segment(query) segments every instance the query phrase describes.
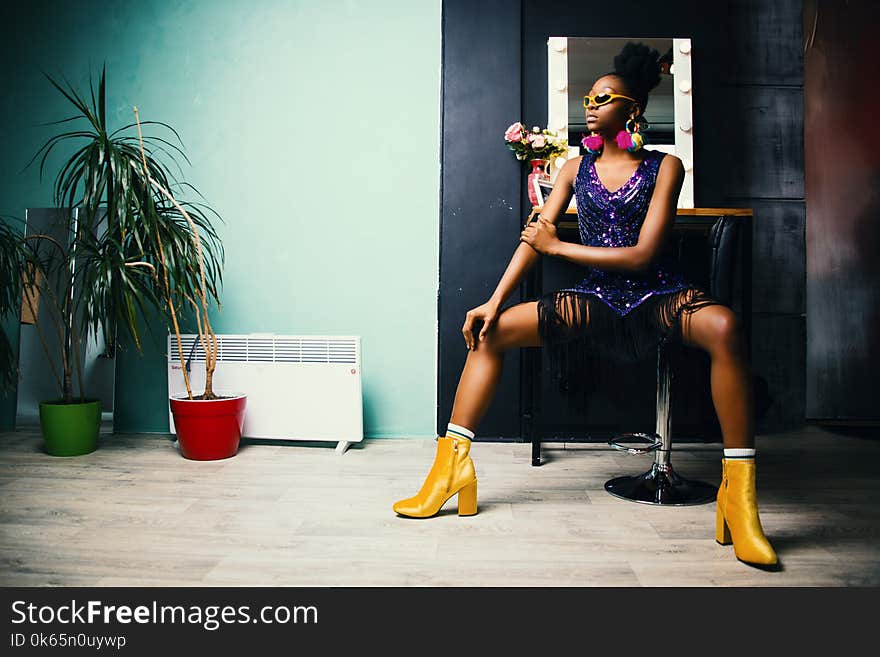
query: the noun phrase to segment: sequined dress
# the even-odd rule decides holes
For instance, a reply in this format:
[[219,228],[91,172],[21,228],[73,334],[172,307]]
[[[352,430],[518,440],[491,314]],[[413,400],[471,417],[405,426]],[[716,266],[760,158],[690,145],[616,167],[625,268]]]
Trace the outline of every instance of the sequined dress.
[[[585,266],[582,279],[571,286],[543,294],[538,300],[539,331],[560,391],[588,393],[614,376],[615,361],[636,362],[655,354],[657,346],[669,340],[681,339],[681,316],[704,306],[719,303],[701,288],[691,283],[668,256],[659,256],[643,271],[606,270]],[[588,153],[582,157],[574,185],[581,244],[597,247],[628,247],[636,245],[649,206],[664,153],[645,148],[645,155],[632,176],[617,190],[610,192],[600,181],[594,165],[595,157]]]
[[[595,157],[588,154],[582,158],[575,184],[575,193],[578,211],[578,225],[581,243],[588,246],[621,247],[635,246],[649,206],[661,160],[665,153],[647,149],[645,157],[629,180],[613,193],[607,190],[598,178],[594,165]],[[655,261],[646,272],[632,272],[604,270],[586,266],[586,276],[574,286],[563,290],[590,293],[600,298],[620,315],[627,314],[651,295],[680,290],[689,286],[688,281],[667,260]]]

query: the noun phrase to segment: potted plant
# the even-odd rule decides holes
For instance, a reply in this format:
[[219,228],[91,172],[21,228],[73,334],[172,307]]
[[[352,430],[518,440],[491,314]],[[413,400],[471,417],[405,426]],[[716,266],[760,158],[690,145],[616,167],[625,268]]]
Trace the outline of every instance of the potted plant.
[[[20,238],[0,217],[0,283],[0,320],[17,311],[19,307],[21,289],[19,279],[21,271],[20,264]],[[2,323],[0,321],[0,391],[6,392],[14,388],[16,381],[16,355]]]
[[[101,417],[101,400],[84,397],[82,364],[83,358],[78,322],[81,297],[75,288],[75,259],[83,266],[90,266],[87,254],[81,259],[74,257],[76,244],[66,244],[50,234],[36,234],[20,237],[8,224],[3,224],[0,234],[0,257],[4,282],[0,313],[4,315],[18,310],[20,301],[22,320],[33,324],[47,357],[48,369],[58,386],[59,398],[41,401],[39,405],[40,422],[48,454],[59,456],[74,456],[91,452],[97,448]],[[1,340],[4,387],[12,387],[16,381],[15,356],[5,333]],[[54,353],[49,346],[53,341],[58,348]],[[78,394],[74,394],[74,379],[78,385]],[[67,227],[77,222],[72,218]]]
[[560,139],[555,131],[534,126],[530,132],[522,122],[515,122],[508,127],[504,134],[504,139],[509,149],[514,152],[518,160],[529,162],[532,168],[527,177],[527,188],[529,199],[533,206],[539,205],[539,196],[536,190],[534,182],[536,178],[550,179],[550,165],[559,158],[566,159],[568,151],[568,143],[566,139]]
[[[217,363],[218,343],[210,323],[209,304],[211,297],[219,303],[216,287],[206,274],[206,249],[199,230],[199,224],[190,216],[199,208],[178,202],[168,189],[145,170],[142,177],[149,183],[142,190],[142,206],[150,209],[148,214],[159,213],[182,217],[190,229],[189,240],[164,245],[158,223],[153,226],[160,268],[164,275],[160,295],[175,333],[177,350],[187,395],[170,395],[169,400],[181,453],[184,457],[196,460],[211,460],[227,458],[237,453],[242,430],[247,398],[244,392],[214,393],[213,378]],[[206,370],[204,393],[194,397],[183,352],[178,316],[181,305],[192,306],[198,332],[198,344],[203,352]],[[141,124],[135,106],[135,119],[140,138]],[[147,162],[144,144],[141,138],[140,146],[144,161]],[[220,245],[212,231],[213,244]],[[177,269],[171,265],[175,260],[178,264]]]
[[[240,441],[247,399],[245,392],[233,391],[226,394],[213,391],[213,378],[217,363],[218,343],[209,319],[209,305],[212,298],[220,306],[216,283],[221,279],[222,246],[201,207],[205,207],[219,218],[218,214],[203,204],[181,203],[171,194],[168,174],[161,178],[153,173],[165,173],[150,167],[136,106],[134,111],[142,162],[140,183],[136,185],[140,208],[148,221],[144,222],[148,234],[152,240],[161,282],[158,288],[158,295],[176,336],[176,344],[187,395],[169,395],[169,401],[182,456],[195,460],[213,460],[226,458],[236,455]],[[198,396],[193,395],[183,351],[178,316],[184,307],[192,307],[198,333],[198,343],[203,353],[206,370],[204,391]],[[164,228],[167,222],[177,225],[184,232],[166,234]],[[208,241],[203,240],[200,228],[208,230]]]
[[[187,160],[179,135],[168,124],[152,121],[140,123],[135,107],[135,121],[111,132],[106,125],[105,74],[103,69],[97,90],[90,81],[90,104],[68,83],[66,88],[47,75],[50,82],[78,110],[74,116],[55,122],[86,121],[84,129],[60,133],[49,139],[31,160],[31,165],[41,154],[40,179],[48,156],[58,144],[75,140],[74,153],[61,166],[55,181],[53,198],[57,206],[68,210],[71,218],[69,245],[55,244],[53,249],[34,246],[46,241],[42,236],[29,236],[19,241],[20,251],[12,251],[25,278],[25,288],[36,286],[52,299],[51,286],[39,287],[41,281],[64,279],[64,300],[57,299],[66,333],[72,337],[71,343],[78,346],[77,333],[102,330],[109,341],[115,341],[119,328],[128,332],[139,352],[141,348],[139,320],[150,308],[157,308],[170,318],[179,341],[179,318],[193,307],[205,350],[208,372],[206,390],[200,397],[209,402],[226,396],[213,393],[211,379],[216,362],[216,342],[207,317],[211,299],[219,304],[218,285],[222,280],[223,248],[207,214],[219,215],[206,204],[177,201],[171,190],[187,188],[198,194],[194,186],[176,179],[158,155],[180,169],[176,154]],[[62,353],[61,401],[53,404],[66,410],[74,404],[70,367],[75,371],[81,359],[77,347]],[[173,132],[181,147],[157,136],[143,136],[141,125],[160,125]],[[181,441],[183,455],[199,459],[199,453],[191,454]],[[187,379],[188,400],[196,400],[191,390]]]

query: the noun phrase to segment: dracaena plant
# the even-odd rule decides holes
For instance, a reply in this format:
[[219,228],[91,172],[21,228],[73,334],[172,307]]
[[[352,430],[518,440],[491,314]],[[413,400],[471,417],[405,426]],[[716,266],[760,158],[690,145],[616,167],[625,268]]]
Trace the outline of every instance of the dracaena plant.
[[[98,334],[99,329],[112,342],[120,329],[129,334],[137,348],[141,350],[141,319],[150,308],[159,308],[177,335],[178,354],[183,362],[179,328],[181,318],[195,315],[206,364],[207,386],[200,398],[215,398],[211,382],[216,360],[217,344],[207,313],[212,300],[219,305],[218,287],[222,284],[223,247],[209,217],[222,218],[205,203],[182,200],[186,192],[203,198],[195,187],[173,175],[170,164],[183,175],[178,157],[189,163],[179,134],[165,122],[139,120],[137,108],[132,109],[134,121],[111,131],[106,122],[106,72],[103,68],[97,88],[90,77],[88,99],[76,91],[68,81],[63,85],[47,74],[48,80],[76,110],[75,115],[46,125],[77,122],[78,129],[55,134],[36,152],[28,167],[40,157],[40,180],[49,154],[62,143],[73,153],[60,166],[52,188],[55,205],[68,211],[70,243],[50,245],[54,240],[46,235],[28,235],[20,244],[18,264],[25,276],[26,287],[35,286],[55,305],[62,322],[61,341],[61,373],[56,378],[65,401],[73,401],[71,369],[81,372],[77,335]],[[143,135],[142,126],[159,126],[172,132],[179,145],[157,135]],[[189,397],[194,398],[185,366],[183,373]],[[52,294],[50,281],[60,285],[65,294]]]
[[[18,311],[21,298],[21,279],[23,268],[23,259],[24,253],[19,235],[12,227],[8,221],[0,220],[0,289],[0,319],[8,318]],[[10,340],[2,324],[0,324],[0,391],[5,392],[13,388],[17,380],[16,357]]]
[[[72,318],[77,297],[72,292],[73,271],[71,254],[62,241],[50,235],[36,234],[20,237],[9,223],[3,222],[0,226],[0,266],[4,289],[0,297],[0,315],[8,315],[19,309],[19,303],[30,312],[31,316],[36,320],[41,298],[44,310],[35,322],[38,336],[47,355],[49,367],[64,401],[69,403],[73,401],[73,376],[75,371],[81,399],[83,395],[81,353],[73,345],[79,341],[77,324]],[[15,356],[5,332],[0,339],[0,367],[2,371],[3,388],[11,388],[16,380]],[[60,363],[53,360],[48,344],[57,340]],[[6,220],[17,221],[13,216]]]

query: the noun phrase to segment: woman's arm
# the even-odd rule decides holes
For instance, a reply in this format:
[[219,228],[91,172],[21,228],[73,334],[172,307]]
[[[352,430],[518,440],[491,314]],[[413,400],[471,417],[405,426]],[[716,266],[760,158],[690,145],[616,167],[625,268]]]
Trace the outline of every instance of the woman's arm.
[[[530,270],[538,259],[541,252],[533,246],[522,241],[518,246],[495,291],[490,299],[500,306],[519,284],[524,274]],[[567,161],[560,171],[550,195],[542,208],[538,218],[557,224],[562,214],[569,204],[573,191],[573,181],[578,169],[578,158]]]
[[538,253],[526,245],[520,244],[513,255],[509,264],[490,299],[494,303],[501,306],[514,289],[518,286],[523,275],[528,272],[537,260],[539,255]]
[[660,252],[671,230],[675,219],[678,199],[684,179],[684,170],[681,159],[668,153],[661,162],[655,186],[644,223],[641,228],[637,244],[631,247],[595,247],[557,240],[550,245],[547,254],[586,266],[590,266],[602,269],[638,271],[647,268]]

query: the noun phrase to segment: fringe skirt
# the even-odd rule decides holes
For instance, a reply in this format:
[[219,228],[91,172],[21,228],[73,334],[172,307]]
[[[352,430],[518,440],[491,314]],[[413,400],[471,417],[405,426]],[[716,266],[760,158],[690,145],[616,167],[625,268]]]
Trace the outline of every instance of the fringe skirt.
[[652,295],[624,316],[619,315],[603,301],[592,294],[568,291],[547,292],[538,298],[538,329],[542,339],[543,351],[547,356],[554,385],[568,400],[570,408],[584,408],[589,397],[598,390],[607,388],[621,364],[636,363],[655,356],[659,345],[669,343],[682,344],[682,324],[692,312],[709,305],[724,305],[701,288],[693,286],[684,290]]

